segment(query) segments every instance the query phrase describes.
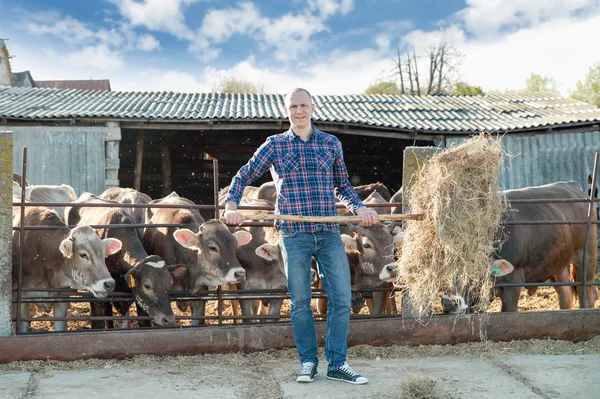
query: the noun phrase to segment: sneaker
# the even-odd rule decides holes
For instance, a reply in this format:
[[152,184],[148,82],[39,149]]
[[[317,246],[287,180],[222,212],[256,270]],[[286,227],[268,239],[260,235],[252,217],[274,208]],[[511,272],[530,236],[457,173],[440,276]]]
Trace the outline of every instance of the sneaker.
[[297,382],[305,383],[314,381],[315,376],[318,375],[317,369],[317,365],[312,362],[305,362],[301,364],[302,368],[296,379]]
[[368,382],[367,378],[361,376],[352,369],[348,364],[349,363],[344,363],[343,365],[335,369],[329,370],[328,369],[327,376],[328,379],[337,380],[354,384],[364,384]]

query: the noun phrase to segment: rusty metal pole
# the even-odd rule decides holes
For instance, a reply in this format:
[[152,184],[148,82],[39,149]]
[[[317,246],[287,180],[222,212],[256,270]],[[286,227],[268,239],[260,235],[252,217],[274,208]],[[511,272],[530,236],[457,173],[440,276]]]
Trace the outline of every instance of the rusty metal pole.
[[0,136],[0,242],[8,244],[0,246],[0,336],[11,336],[11,331],[12,280],[12,192],[13,156],[13,133],[8,131],[1,131]]
[[[595,158],[590,191],[590,199],[587,218],[585,242],[584,245],[582,272],[583,276],[582,285],[582,295],[579,296],[580,304],[580,308],[585,308],[587,304],[587,297],[586,299],[588,283],[586,276],[587,270],[587,250],[591,226],[591,222],[595,209],[594,210],[595,189],[597,182],[597,178],[600,155],[600,153],[595,153]],[[597,236],[597,226],[596,227],[594,232]],[[593,303],[590,307],[594,307]]]

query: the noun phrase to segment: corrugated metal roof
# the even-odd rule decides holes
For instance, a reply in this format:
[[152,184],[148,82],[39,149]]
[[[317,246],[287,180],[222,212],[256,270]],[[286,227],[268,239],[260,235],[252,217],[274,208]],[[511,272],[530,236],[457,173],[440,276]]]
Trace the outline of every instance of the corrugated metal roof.
[[35,86],[39,88],[49,88],[66,89],[89,90],[96,90],[111,91],[109,79],[90,79],[88,80],[47,80],[43,81],[35,80]]
[[[442,96],[342,95],[315,95],[313,100],[317,108],[312,118],[317,122],[372,126],[393,129],[420,130],[426,132],[456,132],[521,130],[538,127],[553,127],[570,124],[587,124],[600,122],[600,109],[587,103],[546,93],[506,93],[480,96]],[[283,95],[269,94],[189,93],[163,92],[130,92],[0,87],[0,117],[20,119],[57,119],[88,118],[114,120],[143,120],[186,121],[226,120],[254,121],[285,120]]]

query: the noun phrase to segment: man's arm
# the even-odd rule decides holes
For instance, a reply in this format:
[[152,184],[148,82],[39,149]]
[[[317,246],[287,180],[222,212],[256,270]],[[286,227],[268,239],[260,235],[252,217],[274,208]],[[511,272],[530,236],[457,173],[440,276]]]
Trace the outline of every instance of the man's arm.
[[340,140],[338,140],[336,144],[333,168],[333,177],[336,194],[348,209],[362,219],[361,223],[366,226],[370,226],[377,221],[377,213],[373,210],[366,207],[348,180],[348,173],[343,158],[343,152]]
[[257,150],[247,164],[242,167],[232,179],[229,190],[225,199],[225,210],[224,215],[227,224],[238,225],[242,224],[242,216],[237,210],[237,206],[241,200],[243,193],[245,187],[260,177],[273,163],[273,146],[269,137]]

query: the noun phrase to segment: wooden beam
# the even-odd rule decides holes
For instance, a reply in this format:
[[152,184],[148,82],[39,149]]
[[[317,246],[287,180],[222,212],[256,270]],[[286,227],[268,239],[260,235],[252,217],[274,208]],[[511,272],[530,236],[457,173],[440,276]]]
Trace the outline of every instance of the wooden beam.
[[134,174],[134,189],[140,191],[141,191],[141,177],[142,173],[143,161],[144,141],[145,131],[140,129],[138,135],[136,150],[136,156]]
[[172,192],[172,168],[170,147],[169,143],[172,133],[164,130],[161,134],[160,148],[161,156],[161,173],[162,177],[161,181],[162,191],[162,196],[166,196]]

